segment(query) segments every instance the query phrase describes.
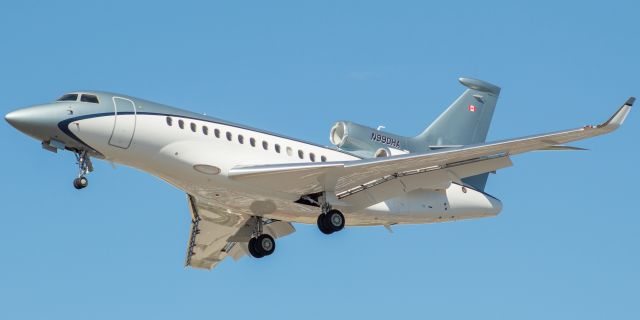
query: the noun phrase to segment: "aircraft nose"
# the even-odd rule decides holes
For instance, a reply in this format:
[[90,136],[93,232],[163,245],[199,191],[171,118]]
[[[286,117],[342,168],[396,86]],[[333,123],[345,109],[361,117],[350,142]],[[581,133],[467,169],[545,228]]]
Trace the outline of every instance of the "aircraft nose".
[[46,105],[42,105],[19,109],[11,112],[5,115],[5,120],[12,126],[22,132],[37,139],[43,140],[46,139],[55,133],[55,120],[57,117],[56,110]]
[[29,126],[30,121],[29,112],[27,112],[27,109],[21,109],[10,112],[5,115],[5,120],[14,127],[19,130],[23,131],[23,129]]

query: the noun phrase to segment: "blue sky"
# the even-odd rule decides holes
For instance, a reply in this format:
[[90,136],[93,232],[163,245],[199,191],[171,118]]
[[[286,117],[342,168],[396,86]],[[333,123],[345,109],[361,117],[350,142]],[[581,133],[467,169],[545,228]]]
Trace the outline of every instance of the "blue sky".
[[[88,188],[78,193],[70,183],[77,171],[72,154],[51,154],[4,122],[0,127],[3,187],[0,214],[0,319],[222,318],[336,318],[533,319],[639,319],[640,219],[636,203],[638,174],[638,111],[634,110],[620,131],[576,144],[592,151],[569,153],[532,153],[514,158],[515,165],[491,177],[486,191],[503,200],[505,210],[496,218],[443,224],[396,227],[392,235],[383,228],[350,228],[327,238],[314,226],[296,225],[298,232],[279,241],[277,253],[263,260],[226,261],[210,273],[182,268],[190,219],[184,194],[154,177],[133,169],[97,162]],[[0,110],[3,114],[19,107],[51,101],[68,90],[95,89],[120,92],[324,144],[335,120],[350,120],[405,135],[417,134],[463,91],[458,76],[478,77],[503,87],[489,138],[493,140],[576,127],[603,121],[630,95],[640,95],[637,12],[640,6],[634,1],[539,1],[530,4],[484,1],[254,1],[199,2],[61,1],[5,1],[0,4]]]

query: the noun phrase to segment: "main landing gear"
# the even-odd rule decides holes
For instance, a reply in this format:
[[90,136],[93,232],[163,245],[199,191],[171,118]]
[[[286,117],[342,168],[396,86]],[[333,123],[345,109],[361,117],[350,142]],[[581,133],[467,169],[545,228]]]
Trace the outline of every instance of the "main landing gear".
[[248,243],[248,248],[251,255],[255,258],[261,258],[265,256],[271,255],[275,250],[276,245],[274,239],[271,235],[263,233],[263,227],[264,223],[261,217],[255,217],[256,223],[254,234]]
[[76,151],[75,154],[77,162],[79,169],[78,177],[73,180],[73,184],[76,189],[82,189],[88,186],[88,180],[86,176],[89,172],[93,171],[93,167],[89,156],[86,150]]
[[323,206],[323,213],[319,215],[317,219],[317,223],[318,227],[322,233],[327,234],[331,234],[339,231],[343,229],[345,225],[345,219],[343,214],[339,210],[331,209],[327,206]]
[[315,194],[317,195],[303,197],[302,200],[318,206],[321,208],[321,213],[317,219],[317,225],[320,231],[325,234],[331,234],[340,231],[344,228],[345,224],[345,218],[343,214],[339,210],[333,209],[331,205],[328,201],[325,193]]

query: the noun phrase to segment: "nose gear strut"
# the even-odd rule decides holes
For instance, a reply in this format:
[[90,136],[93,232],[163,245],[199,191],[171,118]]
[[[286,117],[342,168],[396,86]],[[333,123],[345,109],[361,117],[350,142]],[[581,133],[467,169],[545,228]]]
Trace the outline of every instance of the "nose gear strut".
[[82,189],[88,186],[88,179],[85,177],[88,173],[93,171],[93,166],[90,158],[86,150],[79,151],[75,151],[76,162],[79,167],[79,172],[77,178],[73,179],[73,184],[76,189]]

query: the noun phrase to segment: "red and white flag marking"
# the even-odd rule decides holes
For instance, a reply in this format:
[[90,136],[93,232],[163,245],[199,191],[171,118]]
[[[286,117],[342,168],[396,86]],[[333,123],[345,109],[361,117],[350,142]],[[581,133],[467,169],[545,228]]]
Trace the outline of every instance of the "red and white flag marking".
[[476,106],[474,105],[469,105],[468,108],[469,111],[472,112],[476,112]]

